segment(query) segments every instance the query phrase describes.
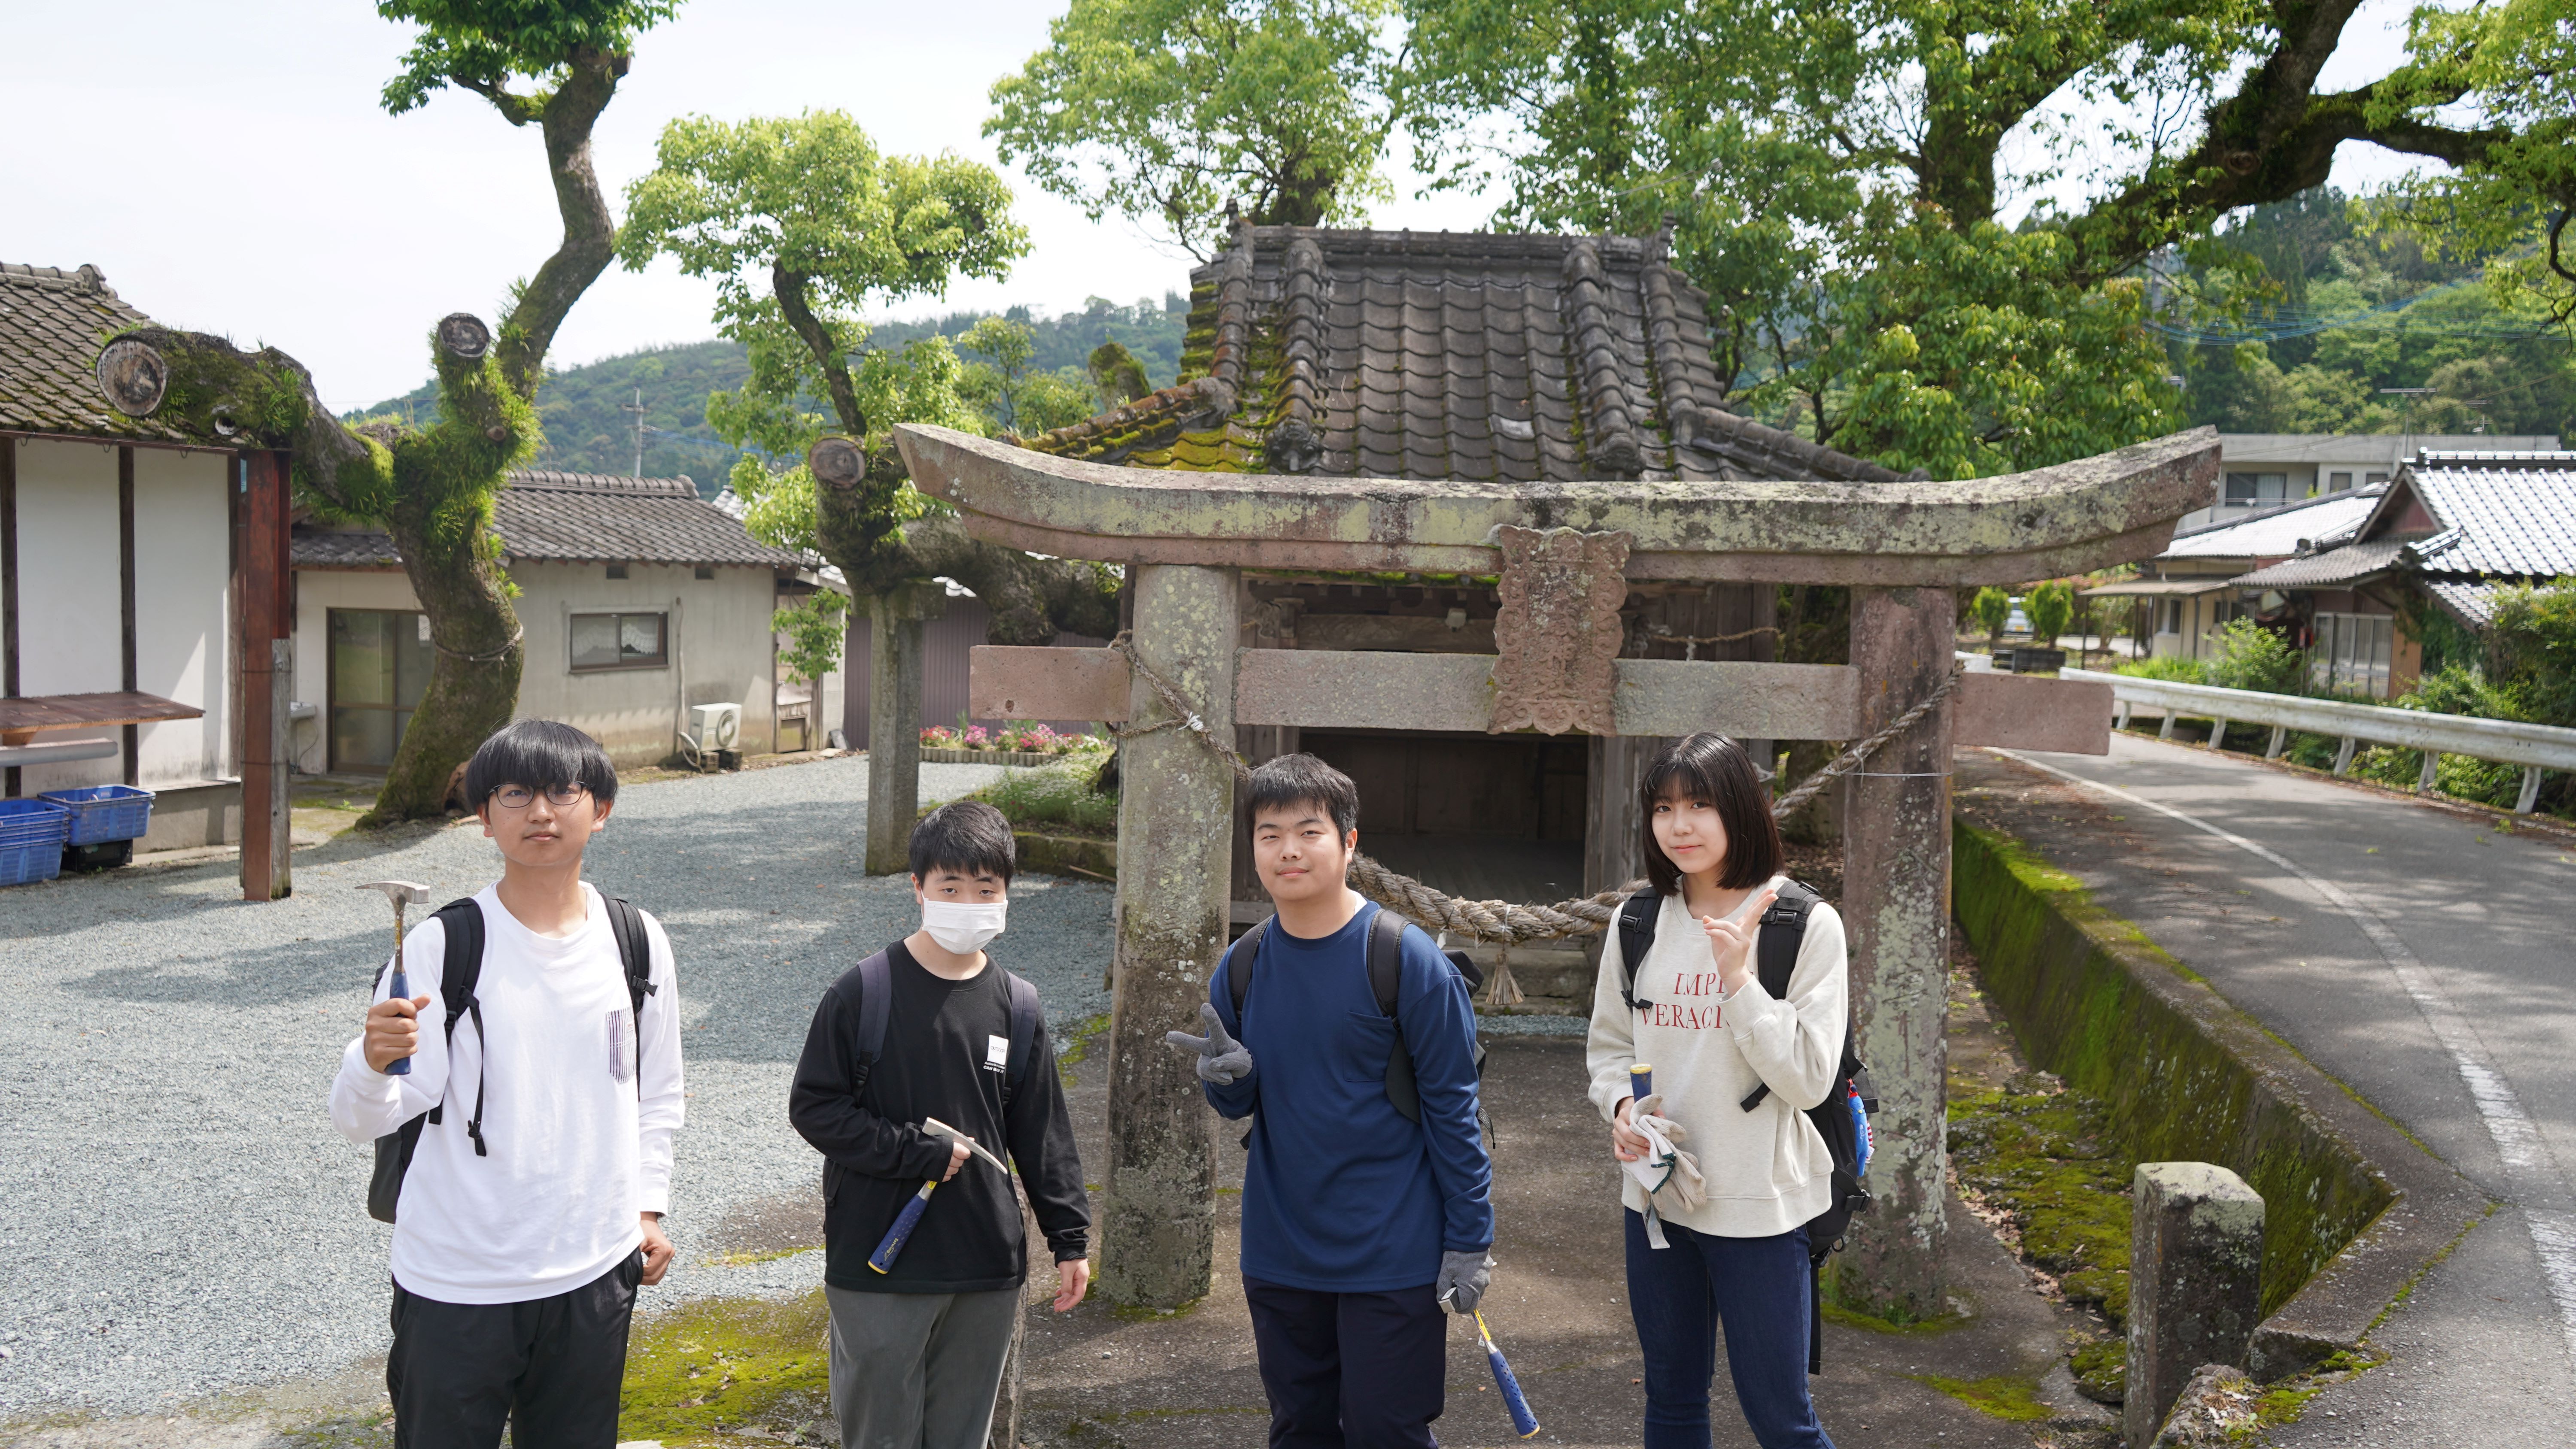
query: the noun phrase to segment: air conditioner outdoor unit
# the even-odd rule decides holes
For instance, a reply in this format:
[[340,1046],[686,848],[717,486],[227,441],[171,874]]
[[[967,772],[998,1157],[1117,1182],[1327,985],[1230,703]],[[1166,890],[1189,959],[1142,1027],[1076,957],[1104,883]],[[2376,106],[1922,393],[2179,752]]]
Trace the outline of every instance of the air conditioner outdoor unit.
[[691,732],[692,743],[699,752],[736,749],[739,745],[742,719],[742,706],[736,702],[694,706],[691,711],[693,722]]

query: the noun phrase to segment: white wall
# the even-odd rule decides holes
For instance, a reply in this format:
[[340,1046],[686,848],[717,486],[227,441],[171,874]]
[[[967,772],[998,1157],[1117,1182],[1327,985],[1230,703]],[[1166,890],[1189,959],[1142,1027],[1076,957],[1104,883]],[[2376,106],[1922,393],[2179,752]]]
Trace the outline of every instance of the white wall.
[[203,718],[142,725],[139,731],[139,780],[145,788],[158,789],[235,777],[229,738],[230,627],[229,622],[230,549],[227,486],[232,460],[219,455],[137,448],[135,458],[137,685],[141,691],[205,709]]
[[[17,444],[18,571],[20,692],[24,696],[111,691],[122,689],[121,534],[115,446],[28,440]],[[49,790],[122,782],[122,759],[110,758],[23,767],[21,793],[30,796]],[[40,742],[117,735],[113,728],[45,733]],[[215,545],[229,551],[219,530]]]
[[[526,654],[517,715],[564,720],[599,738],[619,764],[650,763],[671,755],[686,706],[731,701],[743,705],[743,749],[760,753],[773,748],[775,572],[769,567],[718,566],[711,580],[697,580],[690,565],[632,564],[626,580],[609,579],[604,564],[518,561],[507,570],[522,592],[514,605],[525,631]],[[327,708],[327,608],[415,609],[419,608],[401,572],[310,571],[297,574],[295,698]],[[672,663],[652,668],[575,673],[570,668],[570,616],[577,612],[663,612]],[[325,768],[327,720],[297,725],[298,767],[316,773]],[[835,714],[818,716],[818,731],[836,725],[841,685],[837,671],[821,691]]]

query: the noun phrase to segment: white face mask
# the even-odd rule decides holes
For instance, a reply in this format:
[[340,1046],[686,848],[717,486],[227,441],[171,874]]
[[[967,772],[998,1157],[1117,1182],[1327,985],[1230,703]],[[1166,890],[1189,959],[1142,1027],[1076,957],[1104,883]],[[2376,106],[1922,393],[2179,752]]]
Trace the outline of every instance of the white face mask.
[[945,901],[925,898],[921,900],[923,928],[943,949],[958,955],[971,955],[1005,930],[1007,900],[978,903]]

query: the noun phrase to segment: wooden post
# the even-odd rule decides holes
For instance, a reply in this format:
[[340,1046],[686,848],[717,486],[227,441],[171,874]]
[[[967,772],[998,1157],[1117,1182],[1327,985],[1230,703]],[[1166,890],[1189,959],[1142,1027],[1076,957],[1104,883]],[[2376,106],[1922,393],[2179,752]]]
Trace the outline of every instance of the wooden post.
[[287,617],[289,455],[262,449],[245,454],[235,581],[242,628],[243,730],[241,739],[243,835],[240,869],[244,899],[262,901],[282,898],[291,891],[291,833],[285,806],[288,769],[286,701],[291,693],[291,622]]
[[[122,444],[118,449],[120,549],[121,689],[131,693],[138,690],[136,543],[134,447]],[[124,784],[139,786],[139,725],[127,724],[120,730]]]
[[[1233,769],[1169,709],[1141,670],[1131,682],[1131,714],[1123,747],[1119,837],[1121,861],[1111,1042],[1107,1187],[1101,1234],[1101,1289],[1115,1304],[1176,1309],[1208,1292],[1213,1249],[1213,1158],[1201,1088],[1188,1057],[1163,1043],[1165,1031],[1193,1026],[1228,937],[1228,888],[1235,831]],[[1229,569],[1143,564],[1128,575],[1135,589],[1134,644],[1144,663],[1173,683],[1216,742],[1232,747],[1237,633],[1236,573]]]
[[[17,463],[21,440],[0,435],[0,697],[17,697],[20,691],[20,662],[17,572]],[[19,767],[11,766],[0,772],[0,795],[10,798],[19,797],[21,786]]]
[[908,871],[908,842],[918,809],[919,744],[923,682],[923,623],[915,589],[905,586],[879,596],[870,602],[869,785],[865,871],[870,874],[898,874]]
[[[1847,1305],[1901,1321],[1929,1320],[1943,1311],[1941,1260],[1945,1234],[1945,1031],[1951,871],[1950,802],[1951,710],[1946,704],[1888,743],[1846,779],[1844,918],[1849,940],[1858,1053],[1869,1067],[1882,1101],[1868,1183],[1877,1200],[1872,1213],[1856,1218],[1837,1275],[1837,1294]],[[1851,657],[1861,682],[1861,734],[1879,730],[1939,686],[1952,668],[1955,634],[1953,594],[1946,589],[1856,587],[1852,594]]]

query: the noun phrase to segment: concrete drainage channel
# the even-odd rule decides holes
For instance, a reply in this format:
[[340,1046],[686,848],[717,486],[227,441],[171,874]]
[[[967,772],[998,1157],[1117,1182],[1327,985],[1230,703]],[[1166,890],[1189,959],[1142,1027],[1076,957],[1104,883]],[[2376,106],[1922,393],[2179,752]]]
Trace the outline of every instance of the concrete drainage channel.
[[2034,1064],[2110,1105],[2116,1131],[2136,1159],[2207,1162],[2230,1169],[2261,1194],[2266,1205],[2259,1310],[2248,1368],[2268,1383],[2313,1369],[2339,1353],[2353,1353],[2391,1303],[2492,1207],[2485,1194],[2232,1006],[2131,926],[2092,904],[2083,888],[2007,835],[1960,822],[1954,826],[1955,909],[1960,926],[1983,965],[1986,994]]

